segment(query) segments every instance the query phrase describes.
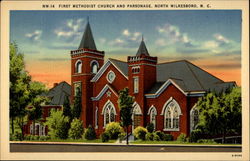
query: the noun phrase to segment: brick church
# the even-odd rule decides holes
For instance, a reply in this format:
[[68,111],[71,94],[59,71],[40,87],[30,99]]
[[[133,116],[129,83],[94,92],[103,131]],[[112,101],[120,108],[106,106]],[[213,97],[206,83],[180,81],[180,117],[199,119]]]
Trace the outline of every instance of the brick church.
[[180,60],[172,62],[158,63],[158,58],[151,55],[148,51],[145,43],[143,39],[138,45],[138,49],[135,54],[127,57],[127,61],[123,61],[109,58],[105,63],[104,60],[105,52],[97,50],[89,22],[88,21],[78,49],[71,51],[71,99],[73,100],[77,90],[80,90],[82,99],[82,109],[81,118],[85,127],[92,125],[98,134],[102,133],[105,129],[106,125],[111,122],[120,122],[120,115],[118,105],[118,92],[126,87],[130,88],[128,93],[136,99],[133,105],[133,116],[132,114],[133,123],[131,129],[132,130],[139,126],[145,126],[149,123],[153,123],[156,131],[157,130],[172,134],[176,138],[181,132],[189,135],[196,125],[198,118],[198,112],[195,105],[199,97],[203,96],[208,91],[220,91],[236,85],[235,82],[226,82],[210,74],[197,66],[186,60]]

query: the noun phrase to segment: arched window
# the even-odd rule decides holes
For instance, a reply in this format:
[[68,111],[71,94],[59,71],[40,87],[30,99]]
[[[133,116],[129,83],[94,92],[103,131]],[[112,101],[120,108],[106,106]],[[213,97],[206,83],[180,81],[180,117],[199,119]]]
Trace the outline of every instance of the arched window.
[[141,118],[142,112],[140,107],[138,103],[136,101],[133,105],[134,109],[133,107],[132,115],[132,119],[133,123],[132,124],[132,128],[134,129],[139,126],[140,126],[141,122]]
[[109,101],[104,105],[104,106],[102,114],[104,115],[104,127],[107,127],[105,126],[111,122],[114,122],[115,121],[115,117],[116,113],[114,105]]
[[91,61],[90,66],[91,64],[91,72],[94,74],[96,74],[98,70],[99,66],[98,62],[96,60],[92,60],[94,61]]
[[149,108],[148,113],[149,117],[150,115],[150,124],[151,122],[154,126],[154,129],[156,129],[156,117],[157,113],[156,109],[153,105]]
[[75,73],[82,73],[82,61],[81,60],[77,60],[75,66]]
[[176,101],[172,98],[169,98],[171,99],[167,101],[163,107],[162,115],[164,115],[164,130],[167,131],[179,131],[179,125],[180,127],[179,122],[181,121],[179,121],[181,113],[181,111],[180,107]]
[[199,112],[197,108],[196,109],[196,105],[191,109],[190,114],[190,131],[191,133],[194,129],[195,130],[196,127],[199,121]]

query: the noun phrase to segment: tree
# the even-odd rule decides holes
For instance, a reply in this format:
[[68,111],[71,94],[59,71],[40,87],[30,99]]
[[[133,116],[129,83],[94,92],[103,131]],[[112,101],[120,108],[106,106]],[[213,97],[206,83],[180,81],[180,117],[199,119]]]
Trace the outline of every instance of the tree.
[[26,120],[26,113],[27,113],[26,109],[25,109],[30,102],[29,92],[29,88],[31,80],[31,78],[27,72],[25,70],[24,59],[24,55],[19,52],[18,48],[16,43],[10,43],[10,63],[9,61],[10,66],[9,71],[10,69],[10,82],[9,86],[10,90],[10,110],[11,128],[12,134],[14,134],[14,120],[16,119],[18,125],[22,132],[22,139],[23,137],[23,126]]
[[81,138],[84,131],[83,126],[83,124],[81,120],[75,118],[71,123],[71,125],[69,131],[69,137],[73,139],[79,139]]
[[132,126],[132,112],[134,99],[131,95],[130,97],[129,94],[128,88],[126,88],[120,91],[119,92],[118,105],[120,109],[121,125],[126,128],[126,135],[127,133],[126,142],[128,146],[128,128],[131,124]]
[[117,139],[120,133],[124,132],[123,128],[122,128],[118,122],[112,122],[110,123],[106,126],[105,131],[106,132],[109,134],[111,140],[112,139]]
[[72,111],[72,118],[78,118],[79,119],[81,115],[82,106],[81,97],[81,90],[78,89],[76,95],[74,99],[74,103]]
[[68,137],[69,122],[69,118],[64,116],[63,113],[63,111],[59,110],[52,109],[50,113],[50,116],[48,117],[46,122],[45,125],[47,125],[49,130],[49,135],[53,138],[67,139]]
[[199,115],[199,122],[197,127],[204,133],[207,135],[211,136],[218,135],[222,135],[223,137],[223,142],[225,142],[225,136],[232,133],[237,134],[241,134],[241,89],[238,87],[236,87],[230,90],[226,90],[226,92],[222,92],[218,94],[212,93],[208,93],[197,102],[197,107],[200,112]]
[[28,116],[29,120],[33,121],[33,135],[35,135],[35,122],[41,118],[42,114],[42,109],[41,104],[47,102],[47,97],[41,95],[47,91],[47,90],[44,84],[35,81],[30,83],[30,94],[29,96],[31,100],[31,104],[30,105],[27,109],[28,111]]
[[70,105],[69,98],[66,94],[65,96],[63,106],[63,114],[64,116],[68,116],[71,121],[72,119],[71,109]]

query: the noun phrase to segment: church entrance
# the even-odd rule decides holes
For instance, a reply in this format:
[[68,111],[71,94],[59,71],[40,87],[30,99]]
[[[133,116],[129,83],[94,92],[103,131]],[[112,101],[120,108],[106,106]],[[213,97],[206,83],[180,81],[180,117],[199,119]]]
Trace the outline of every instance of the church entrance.
[[140,107],[138,103],[137,105],[136,101],[133,106],[134,106],[133,110],[132,119],[133,123],[132,121],[132,133],[133,131],[136,127],[141,126],[142,113]]

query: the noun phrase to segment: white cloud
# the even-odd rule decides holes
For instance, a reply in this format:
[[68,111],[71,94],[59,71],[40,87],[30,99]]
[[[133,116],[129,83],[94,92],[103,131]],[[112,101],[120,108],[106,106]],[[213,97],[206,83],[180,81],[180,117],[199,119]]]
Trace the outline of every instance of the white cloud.
[[217,33],[218,34],[215,34],[213,35],[216,40],[217,41],[221,43],[226,43],[226,44],[230,42],[229,40],[222,35]]
[[181,33],[178,27],[170,24],[165,24],[165,25],[158,27],[157,28],[158,34],[159,32],[162,37],[157,40],[156,39],[156,44],[159,43],[163,46],[164,45],[160,43],[163,43],[163,37],[164,39],[165,45],[170,44],[178,43],[189,44],[191,43],[191,41],[186,33]]
[[130,36],[130,33],[128,29],[124,29],[126,30],[123,30],[122,35],[126,36]]
[[69,19],[68,21],[67,19],[63,26],[54,30],[54,32],[58,37],[71,38],[81,36],[81,35],[83,32],[83,27],[84,23],[83,25],[84,20],[83,19],[79,19],[73,20],[75,19]]
[[28,37],[30,40],[35,41],[39,41],[42,34],[42,31],[40,30],[35,30],[34,32],[25,34],[25,37]]
[[211,40],[212,41],[208,41],[204,42],[203,47],[208,48],[217,48],[219,46],[218,42]]

